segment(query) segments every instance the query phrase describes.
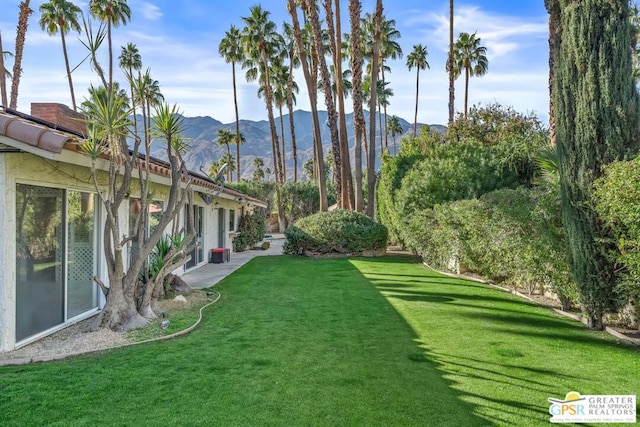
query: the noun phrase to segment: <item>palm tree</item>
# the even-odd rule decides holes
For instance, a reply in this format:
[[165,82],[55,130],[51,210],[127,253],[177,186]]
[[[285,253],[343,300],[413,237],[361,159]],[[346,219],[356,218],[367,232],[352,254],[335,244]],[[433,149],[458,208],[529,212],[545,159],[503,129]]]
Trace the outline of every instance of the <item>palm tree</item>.
[[[233,171],[235,171],[236,167],[234,159],[229,150],[228,152],[224,152],[220,160],[221,165],[227,164],[227,170],[226,168],[227,176],[227,180],[231,181],[232,177]],[[230,138],[229,142],[233,142],[233,138],[235,134],[230,132]]]
[[362,138],[366,134],[363,108],[362,85],[362,73],[363,69],[362,64],[362,45],[360,25],[361,2],[358,0],[349,0],[350,28],[350,54],[352,73],[352,88],[351,90],[353,103],[355,134],[355,182],[354,186],[355,198],[355,210],[361,213],[363,209],[362,174]]
[[253,161],[254,172],[253,173],[253,180],[256,181],[261,181],[263,180],[265,176],[264,167],[264,161],[262,157],[256,157]]
[[295,131],[294,114],[293,107],[296,102],[295,94],[299,92],[299,88],[293,77],[293,69],[300,66],[300,59],[296,53],[294,29],[290,23],[284,23],[283,26],[284,31],[283,35],[284,41],[283,48],[289,60],[288,74],[287,79],[287,105],[289,113],[289,121],[292,144],[293,172],[293,177],[295,183],[298,178],[297,149]]
[[[370,105],[369,103],[370,111],[369,129],[370,135],[370,144],[368,156],[367,181],[367,215],[373,219],[375,211],[375,188],[376,184],[375,167],[375,146],[374,142],[375,134],[375,112],[377,100],[377,90],[371,90]],[[370,88],[377,88],[379,59],[379,50],[381,35],[381,22],[383,18],[383,9],[382,0],[377,0],[374,21],[374,27],[372,47],[371,72],[370,76],[371,80]]]
[[[390,71],[389,67],[385,65],[385,59],[401,59],[403,55],[402,49],[400,45],[397,41],[401,36],[399,31],[395,28],[396,22],[392,19],[388,21],[383,15],[380,22],[379,57],[379,71],[380,73],[379,80],[385,83],[385,71]],[[376,30],[374,16],[370,14],[366,14],[363,20],[363,28],[365,32],[365,38],[368,44],[366,53],[368,57],[372,57],[373,35]],[[384,109],[385,146],[388,146],[387,131],[387,118],[386,105]],[[378,114],[382,116],[382,109]],[[382,105],[377,106],[382,107]]]
[[393,115],[389,118],[389,122],[388,124],[389,128],[389,132],[391,133],[393,141],[394,149],[394,155],[398,154],[397,153],[396,146],[396,135],[400,134],[404,131],[401,124],[399,120],[399,116]]
[[160,105],[164,98],[160,90],[159,82],[151,77],[150,70],[148,67],[146,72],[134,80],[134,94],[135,102],[142,107],[143,119],[143,127],[145,138],[145,147],[148,156],[151,143],[151,107]]
[[80,8],[71,2],[66,0],[52,0],[41,5],[39,9],[41,13],[41,17],[39,22],[41,29],[46,31],[50,35],[54,35],[59,32],[61,37],[63,52],[72,102],[73,110],[77,110],[67,50],[65,36],[71,29],[79,33],[82,30],[78,21],[78,16],[81,12]]
[[[271,75],[274,95],[274,102],[279,111],[280,130],[282,142],[281,161],[283,172],[283,182],[286,182],[286,178],[287,174],[286,169],[286,151],[284,129],[283,106],[287,102],[289,86],[288,88],[288,82],[291,72],[288,67],[278,62],[274,62],[272,65]],[[297,85],[294,84],[294,90],[298,90]]]
[[107,24],[107,34],[109,54],[109,86],[113,85],[113,61],[112,38],[112,27],[117,28],[121,24],[125,25],[131,18],[131,12],[126,0],[90,0],[89,4],[89,8],[93,17]]
[[10,106],[11,109],[17,109],[18,90],[22,71],[22,59],[28,25],[28,20],[33,11],[29,6],[31,0],[25,0],[20,3],[19,10],[20,10],[16,32],[16,38],[12,78]]
[[139,139],[137,129],[137,125],[136,98],[134,94],[134,79],[133,72],[135,69],[138,73],[138,78],[140,78],[142,63],[141,56],[136,45],[132,43],[128,43],[126,47],[124,45],[121,49],[121,54],[119,57],[119,65],[125,72],[126,77],[130,84],[131,96],[131,106],[134,118],[133,117],[134,131],[134,137],[137,143]]
[[448,110],[449,114],[448,123],[450,125],[454,122],[455,104],[455,87],[454,80],[455,82],[454,67],[454,0],[449,0],[449,49],[448,58],[446,66],[449,76],[449,97]]
[[[305,54],[307,52],[305,40],[299,21],[296,0],[288,0],[287,5],[288,12],[291,15],[298,56],[300,60],[310,101],[310,105],[312,112],[312,117],[314,140],[314,157],[317,163],[321,163],[323,158],[323,152],[317,106],[317,79],[314,77],[316,68],[309,61],[309,56]],[[317,171],[318,179],[318,185],[320,200],[319,207],[320,211],[327,211],[327,201],[326,182],[324,172],[324,167],[313,167]]]
[[[239,133],[234,133],[233,136],[233,140],[235,141],[237,154],[238,153],[239,154],[240,149],[239,151],[238,145],[242,145],[242,144],[246,143],[246,139],[243,133],[241,132]],[[239,178],[241,174],[239,170],[240,169],[236,169],[237,173],[237,177]],[[239,167],[240,163],[236,161],[236,167]]]
[[[280,163],[279,142],[273,112],[273,90],[271,85],[270,68],[270,62],[273,58],[273,54],[279,50],[280,38],[275,23],[269,19],[270,12],[263,10],[261,5],[250,7],[250,15],[242,18],[245,24],[241,34],[242,45],[247,59],[246,64],[253,63],[256,67],[256,76],[264,90],[265,100],[270,128],[274,161],[274,171],[276,178],[276,183],[282,183],[282,167]],[[284,227],[284,212],[282,218],[282,227]]]
[[[242,49],[241,36],[240,30],[232,24],[229,31],[225,32],[225,36],[220,42],[218,49],[219,55],[224,58],[226,63],[231,63],[232,67],[232,76],[233,88],[234,104],[236,120],[236,136],[241,135],[240,130],[239,114],[238,109],[237,94],[236,73],[235,69],[236,63],[241,63],[244,59],[244,54]],[[237,152],[236,158],[237,164],[236,171],[237,169],[236,181],[240,182],[240,142],[236,139],[236,148]]]
[[[418,112],[419,90],[419,75],[420,71],[431,67],[427,61],[428,52],[427,51],[427,47],[420,44],[413,46],[413,51],[408,55],[407,60],[407,66],[410,72],[414,66],[417,70],[416,85],[416,97],[414,121],[414,125],[413,136],[416,137],[417,131],[417,118]],[[395,147],[395,140],[394,145]]]
[[454,57],[455,61],[454,68],[455,78],[459,77],[463,69],[465,70],[465,90],[464,113],[465,120],[467,119],[468,107],[468,89],[470,77],[476,76],[480,77],[486,74],[488,70],[488,60],[486,56],[486,47],[480,45],[481,39],[476,37],[476,33],[470,34],[462,32],[455,44],[455,48]]
[[[225,129],[219,129],[218,131],[217,144],[220,146],[226,146],[227,152],[226,160],[231,159],[230,147],[230,143],[232,143],[234,139],[235,135],[229,130]],[[229,164],[227,170],[227,180],[231,181],[231,170],[233,165]]]
[[[380,55],[380,64],[381,80],[386,83],[385,72],[389,68],[385,66],[385,59],[402,59],[403,53],[400,45],[397,41],[400,37],[400,32],[395,27],[396,23],[394,19],[388,20],[383,17],[381,24]],[[387,108],[389,104],[389,99],[385,97],[386,103],[381,104],[384,110],[385,146],[388,149]]]
[[335,27],[334,24],[334,13],[331,0],[326,0],[323,2],[329,45],[329,51],[333,59],[333,64],[334,72],[330,73],[333,97],[334,98],[338,117],[339,135],[338,142],[340,153],[340,163],[334,166],[340,169],[341,183],[339,206],[345,209],[351,209],[354,205],[353,184],[351,178],[351,169],[349,157],[348,140],[345,109],[344,105],[345,101],[344,74],[342,68],[342,38],[341,21],[340,0],[335,0]]
[[341,153],[337,122],[337,113],[336,108],[331,90],[331,81],[325,56],[325,52],[320,21],[314,2],[306,0],[308,17],[313,31],[314,46],[313,53],[318,62],[321,79],[324,90],[325,105],[327,110],[334,161],[337,166],[334,171],[335,182],[336,186],[336,194],[339,206],[343,207],[343,197],[344,189],[341,162]]

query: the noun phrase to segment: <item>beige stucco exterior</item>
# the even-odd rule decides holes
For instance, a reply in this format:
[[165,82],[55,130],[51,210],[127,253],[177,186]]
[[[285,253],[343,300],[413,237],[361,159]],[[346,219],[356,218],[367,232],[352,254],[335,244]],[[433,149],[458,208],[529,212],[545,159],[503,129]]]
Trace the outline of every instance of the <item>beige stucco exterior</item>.
[[[3,135],[0,144],[0,209],[0,232],[2,236],[0,240],[0,352],[11,350],[71,324],[66,323],[20,342],[16,340],[16,185],[20,184],[92,193],[96,192],[88,157],[74,150],[64,150],[60,153],[44,153],[37,147],[30,148],[20,141],[14,141]],[[193,268],[207,264],[209,249],[217,248],[221,240],[223,247],[231,249],[232,237],[229,228],[229,213],[234,210],[236,226],[241,210],[249,212],[256,206],[267,206],[262,202],[244,196],[234,191],[221,189],[211,185],[196,185],[192,185],[194,192],[194,204],[202,208],[203,218],[203,258]],[[107,284],[101,234],[105,222],[101,204],[97,203],[98,210],[97,269],[98,276]],[[153,200],[166,202],[169,192],[170,178],[159,174],[151,175],[151,191]],[[125,201],[120,209],[121,231],[128,232],[128,222],[129,204]],[[130,197],[134,198],[140,195],[136,181],[131,187]],[[224,233],[219,234],[220,208],[224,216]],[[98,177],[99,186],[106,184],[107,177],[105,173],[100,173]],[[198,192],[211,196],[210,204],[206,203]],[[86,312],[85,318],[95,314],[96,310]],[[99,308],[104,304],[104,298],[100,295]],[[184,267],[176,271],[177,275],[185,272]],[[106,168],[106,162],[102,161],[99,167]],[[80,315],[74,322],[82,319]]]

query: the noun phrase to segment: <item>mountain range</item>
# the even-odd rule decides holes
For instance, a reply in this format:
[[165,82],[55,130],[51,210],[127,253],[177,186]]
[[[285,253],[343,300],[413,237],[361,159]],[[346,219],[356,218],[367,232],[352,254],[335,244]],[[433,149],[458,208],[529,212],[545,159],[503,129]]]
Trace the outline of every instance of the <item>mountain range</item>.
[[[183,137],[187,138],[188,150],[184,157],[189,169],[196,171],[202,167],[207,170],[212,162],[220,159],[226,150],[226,147],[217,145],[218,130],[225,129],[235,133],[235,122],[224,123],[207,116],[183,117]],[[254,170],[253,159],[257,157],[263,157],[265,168],[273,169],[271,137],[268,121],[240,120],[240,130],[246,141],[241,147],[241,178],[251,179]],[[306,160],[313,157],[313,128],[311,112],[298,110],[293,112],[298,159],[298,177],[303,177],[302,168]],[[289,120],[289,115],[285,113],[282,117],[284,128],[284,135],[286,150],[287,175],[290,180],[293,176],[293,161]],[[327,111],[318,111],[325,157],[331,147],[330,130],[325,124],[327,120]],[[354,122],[354,114],[347,114],[347,128],[352,164],[353,162],[353,148],[355,138],[353,134]],[[413,124],[399,118],[403,131],[402,135],[395,135],[398,147],[402,136],[413,133]],[[155,157],[162,158],[166,157],[161,144],[152,145],[151,155]],[[444,132],[446,128],[441,125],[430,125],[431,131]],[[378,154],[380,150],[378,118],[377,121],[376,150]],[[276,117],[276,126],[279,137],[281,137],[280,124],[280,117]],[[388,139],[389,149],[393,154],[393,139],[389,134]],[[231,145],[231,153],[235,159],[235,145]],[[368,130],[368,111],[365,115]],[[424,124],[418,124],[418,133]],[[234,171],[233,181],[237,175]]]

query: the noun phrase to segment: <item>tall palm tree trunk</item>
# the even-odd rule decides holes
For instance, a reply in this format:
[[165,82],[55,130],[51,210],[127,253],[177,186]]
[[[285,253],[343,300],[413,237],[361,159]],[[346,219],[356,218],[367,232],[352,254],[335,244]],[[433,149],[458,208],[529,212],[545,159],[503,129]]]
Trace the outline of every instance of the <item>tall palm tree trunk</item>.
[[335,105],[333,98],[330,75],[322,47],[323,43],[322,33],[318,14],[314,4],[309,0],[307,0],[308,4],[309,17],[313,32],[313,37],[315,42],[314,55],[318,63],[324,94],[325,103],[327,110],[331,139],[332,151],[334,161],[334,172],[338,205],[342,208],[342,191],[343,187],[342,182],[341,154],[337,125],[337,117]]
[[265,72],[264,82],[265,96],[265,101],[267,109],[270,130],[272,141],[272,146],[274,165],[274,172],[276,184],[276,192],[278,215],[279,231],[283,233],[285,226],[285,221],[284,210],[281,192],[281,185],[284,181],[283,169],[280,160],[280,146],[275,124],[275,120],[273,112],[273,92],[270,84],[271,80],[267,56],[267,52],[263,49],[262,54],[262,62]]
[[[420,68],[419,66],[415,68],[417,68],[416,87],[416,100],[415,107],[414,122],[413,137],[415,138],[417,134],[417,117],[418,113],[419,93],[419,74]],[[395,146],[395,141],[394,144]]]
[[304,77],[310,99],[310,104],[312,112],[312,122],[314,130],[314,168],[317,174],[317,179],[320,197],[319,207],[320,211],[326,211],[328,207],[327,204],[326,179],[323,166],[319,168],[316,166],[323,162],[323,150],[321,140],[320,123],[319,125],[317,106],[317,93],[314,87],[317,88],[317,79],[313,80],[309,67],[302,37],[300,25],[297,14],[297,8],[294,0],[288,0],[288,9],[291,16],[298,53],[300,59]]
[[282,147],[281,158],[283,174],[283,183],[287,182],[286,159],[286,150],[284,130],[284,123],[282,105],[281,103],[278,107],[279,107],[280,119],[279,117],[281,131],[282,141]]
[[293,105],[293,92],[294,88],[293,73],[293,68],[295,57],[293,50],[290,51],[289,59],[290,69],[287,78],[287,94],[286,99],[289,116],[289,121],[292,145],[293,171],[293,178],[294,182],[297,182],[298,165],[297,162],[297,150],[295,133],[295,129]]
[[[384,105],[382,105],[384,113],[384,129],[385,147],[388,151],[388,133],[387,112],[387,101],[385,98],[385,102]],[[381,58],[381,65],[380,63],[381,75],[383,84],[386,83],[384,69],[384,58]]]
[[240,147],[241,143],[240,138],[240,131],[239,116],[237,96],[236,71],[235,73],[235,61],[232,61],[232,79],[233,85],[234,105],[236,121],[236,181],[240,182],[241,177],[240,156]]
[[352,95],[354,115],[355,135],[354,159],[355,163],[354,203],[354,207],[357,212],[362,212],[364,204],[363,202],[362,179],[362,145],[363,137],[366,137],[366,133],[362,101],[362,63],[360,22],[361,4],[359,0],[349,0],[350,27],[351,35],[351,53],[352,81]]
[[375,156],[375,114],[377,102],[377,86],[379,51],[381,32],[381,23],[383,11],[382,0],[377,0],[376,4],[375,21],[375,26],[371,67],[371,81],[370,112],[370,118],[369,129],[371,142],[368,155],[367,184],[368,191],[367,198],[367,215],[373,219],[375,212],[375,188],[376,184],[375,165],[376,161]]
[[63,25],[59,25],[62,43],[64,57],[67,74],[71,97],[73,110],[77,112],[77,109],[74,90],[72,80],[71,72],[69,63],[68,54],[66,46],[65,33],[63,29]]
[[23,52],[28,24],[28,18],[34,12],[29,6],[31,0],[26,0],[20,3],[20,10],[16,34],[16,40],[14,56],[14,63],[12,77],[10,108],[15,110],[17,107],[18,91],[22,70],[22,62]]
[[453,54],[454,48],[454,0],[450,0],[449,3],[449,50],[448,61],[449,83],[449,102],[448,106],[449,114],[449,118],[448,122],[450,126],[454,122],[455,106],[454,62]]
[[378,119],[379,136],[380,148],[380,154],[381,156],[384,151],[383,139],[382,112],[382,107],[379,98],[378,99],[377,107]]
[[465,89],[464,110],[464,117],[466,121],[467,119],[468,107],[468,93],[469,85],[470,71],[468,67],[465,67]]
[[2,103],[2,107],[4,108],[8,107],[7,102],[8,101],[7,97],[6,78],[6,74],[5,72],[6,68],[4,62],[3,47],[1,33],[0,31],[0,102]]
[[546,5],[549,11],[549,36],[548,40],[549,48],[549,118],[549,137],[551,145],[555,147],[556,145],[556,130],[554,100],[553,91],[555,62],[554,58],[556,47],[556,33],[558,30],[560,25],[559,18],[560,15],[558,2],[545,0]]

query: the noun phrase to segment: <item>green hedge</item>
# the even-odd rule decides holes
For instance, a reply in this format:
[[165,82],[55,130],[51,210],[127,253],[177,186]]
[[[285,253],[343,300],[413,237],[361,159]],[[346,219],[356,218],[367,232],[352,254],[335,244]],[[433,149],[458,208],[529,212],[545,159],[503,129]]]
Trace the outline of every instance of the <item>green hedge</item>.
[[618,294],[623,299],[623,303],[630,298],[634,301],[640,300],[640,155],[633,160],[614,162],[606,167],[603,176],[594,183],[594,202],[595,208],[603,221],[610,229],[614,237],[610,244],[610,256],[620,267]]
[[387,228],[364,215],[349,210],[336,210],[329,212],[321,212],[301,219],[285,230],[286,241],[283,247],[284,253],[302,255],[308,252],[321,253],[358,253],[364,251],[381,249],[386,247],[388,236]]
[[557,211],[549,212],[559,204],[556,194],[542,189],[503,189],[488,193],[479,199],[463,200],[437,205],[430,209],[423,209],[409,216],[403,228],[403,237],[408,247],[416,251],[430,265],[439,269],[453,269],[459,265],[484,277],[532,292],[549,289],[558,295],[565,309],[575,302],[576,290],[567,265],[564,239]]
[[241,252],[252,248],[257,243],[263,240],[266,229],[265,221],[265,217],[259,213],[255,213],[251,214],[246,214],[240,217],[238,228],[239,235],[234,238],[232,243],[234,252]]

